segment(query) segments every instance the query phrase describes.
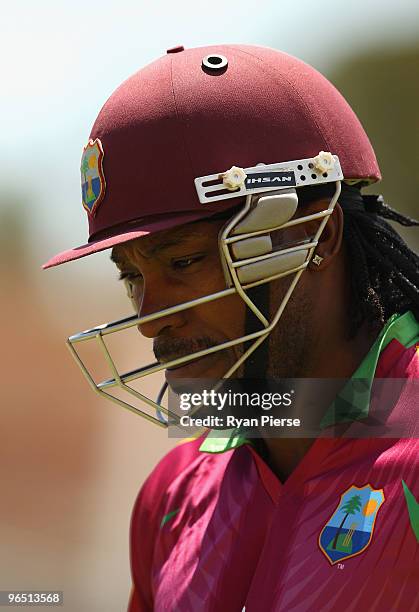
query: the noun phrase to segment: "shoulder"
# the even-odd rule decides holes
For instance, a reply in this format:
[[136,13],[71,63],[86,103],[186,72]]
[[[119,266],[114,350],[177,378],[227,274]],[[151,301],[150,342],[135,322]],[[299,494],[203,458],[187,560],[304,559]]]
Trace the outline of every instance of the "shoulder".
[[191,440],[182,441],[162,458],[145,481],[137,497],[134,507],[134,513],[138,510],[139,505],[152,506],[156,507],[156,502],[161,499],[167,489],[172,482],[188,468],[195,463],[199,463],[205,458],[205,454],[199,452],[199,448],[202,443],[204,436]]
[[131,519],[131,537],[135,538],[136,534],[140,531],[144,531],[144,524],[149,530],[152,525],[154,530],[159,528],[163,517],[181,501],[183,506],[196,497],[197,491],[205,491],[208,497],[212,497],[216,492],[228,462],[231,457],[231,453],[207,453],[199,450],[206,434],[195,439],[183,441],[163,457],[143,484],[135,502]]
[[393,339],[380,355],[375,375],[378,378],[398,378],[419,379],[419,344],[415,343],[408,348],[396,339]]
[[[142,486],[135,502],[131,518],[130,533],[130,554],[132,575],[134,586],[130,611],[153,609],[152,569],[158,555],[164,554],[164,547],[167,543],[167,532],[172,538],[176,538],[177,530],[172,528],[181,516],[189,516],[192,511],[198,514],[209,507],[216,498],[225,469],[233,453],[228,452],[216,454],[199,451],[204,435],[193,440],[182,442],[163,457]],[[161,528],[169,521],[171,527],[169,531]]]
[[161,523],[166,511],[167,503],[167,491],[177,478],[185,479],[184,474],[187,469],[204,459],[203,453],[199,453],[199,447],[202,442],[202,437],[193,440],[181,443],[164,456],[148,477],[141,488],[135,502],[131,517],[130,534],[130,553],[133,588],[129,608],[130,612],[153,609],[153,590],[151,576],[156,543],[159,534]]

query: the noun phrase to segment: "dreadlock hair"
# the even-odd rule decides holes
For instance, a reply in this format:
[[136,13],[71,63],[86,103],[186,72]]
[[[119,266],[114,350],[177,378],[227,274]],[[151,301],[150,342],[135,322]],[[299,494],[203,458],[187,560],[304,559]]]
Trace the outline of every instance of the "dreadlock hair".
[[[384,324],[392,314],[400,314],[410,310],[419,321],[419,256],[409,248],[401,237],[386,220],[396,222],[404,226],[419,226],[419,222],[399,213],[385,203],[382,196],[362,194],[359,187],[343,183],[339,200],[344,216],[343,234],[350,274],[350,288],[351,298],[349,306],[349,337],[354,337],[362,324],[366,323],[371,327]],[[298,192],[305,191],[302,200],[306,202],[333,194],[334,187],[325,185],[324,187],[305,188]]]
[[[394,314],[402,314],[410,309],[419,321],[419,256],[409,248],[402,238],[386,220],[396,222],[404,226],[419,226],[419,222],[396,211],[386,204],[382,196],[362,194],[359,186],[343,183],[339,200],[344,216],[343,237],[347,255],[350,276],[349,281],[351,297],[348,308],[348,338],[354,337],[361,326],[366,322],[370,328],[383,325]],[[335,185],[330,183],[317,186],[298,188],[299,206],[324,197],[331,198],[335,190]],[[243,205],[243,200],[237,207],[218,213],[210,218],[214,220],[231,218]]]

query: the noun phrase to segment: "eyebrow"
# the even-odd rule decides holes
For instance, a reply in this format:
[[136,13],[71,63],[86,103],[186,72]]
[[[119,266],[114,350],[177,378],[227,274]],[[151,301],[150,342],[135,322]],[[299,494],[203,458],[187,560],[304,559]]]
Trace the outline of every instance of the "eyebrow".
[[[148,252],[147,257],[151,257],[157,253],[166,249],[170,247],[179,245],[187,238],[201,238],[205,236],[205,232],[194,231],[189,228],[189,230],[183,229],[177,233],[179,235],[169,237],[165,240],[163,240],[153,247],[150,248]],[[125,261],[117,256],[116,252],[114,247],[111,252],[110,258],[113,263],[118,264],[116,265],[125,263]]]

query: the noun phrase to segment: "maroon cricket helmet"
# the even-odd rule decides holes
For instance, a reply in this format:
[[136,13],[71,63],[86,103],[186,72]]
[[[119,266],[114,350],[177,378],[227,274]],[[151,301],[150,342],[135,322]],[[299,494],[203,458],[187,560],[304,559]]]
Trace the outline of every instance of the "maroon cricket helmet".
[[227,171],[232,165],[247,168],[262,163],[269,164],[313,157],[321,151],[329,151],[339,157],[345,180],[356,179],[368,183],[381,179],[374,151],[358,118],[336,88],[316,70],[292,56],[269,48],[241,45],[217,45],[185,50],[181,47],[170,49],[167,54],[134,74],[115,91],[104,105],[93,127],[82,157],[82,196],[89,223],[89,238],[87,244],[60,253],[44,264],[47,268],[97,252],[145,235],[207,217],[237,205],[237,198],[206,204],[200,203],[194,184],[194,178]]

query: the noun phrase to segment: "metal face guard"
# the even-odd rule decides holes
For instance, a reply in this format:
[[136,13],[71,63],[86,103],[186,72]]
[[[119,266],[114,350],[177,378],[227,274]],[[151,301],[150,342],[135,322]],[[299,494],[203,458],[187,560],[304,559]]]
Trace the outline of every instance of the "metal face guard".
[[[220,256],[226,280],[226,289],[141,317],[135,315],[81,332],[68,338],[67,345],[92,389],[100,395],[162,427],[168,427],[168,421],[161,415],[174,416],[161,403],[162,391],[156,402],[129,386],[130,382],[163,370],[184,364],[205,356],[253,340],[251,345],[222,377],[230,378],[250,355],[269,335],[278,322],[304,270],[308,266],[325,225],[334,208],[340,194],[343,176],[337,156],[326,154],[333,162],[326,173],[317,168],[316,158],[269,165],[259,165],[245,170],[234,167],[234,176],[244,177],[242,184],[234,186],[234,191],[225,188],[225,177],[228,173],[197,178],[195,182],[199,198],[202,204],[232,197],[246,195],[245,205],[223,228],[219,237]],[[180,357],[163,364],[157,362],[120,374],[105,343],[105,336],[203,304],[220,299],[237,293],[247,306],[260,321],[261,327],[258,331],[200,351]],[[280,305],[270,322],[245,293],[251,288],[293,274],[294,276]],[[335,182],[335,192],[327,208],[317,213],[294,219],[298,201],[296,187],[316,185]],[[308,242],[276,251],[272,247],[269,233],[317,219],[321,220],[315,236]],[[87,340],[96,340],[109,366],[112,377],[97,384],[76,351],[76,345]],[[116,386],[155,410],[156,417],[109,393]]]

